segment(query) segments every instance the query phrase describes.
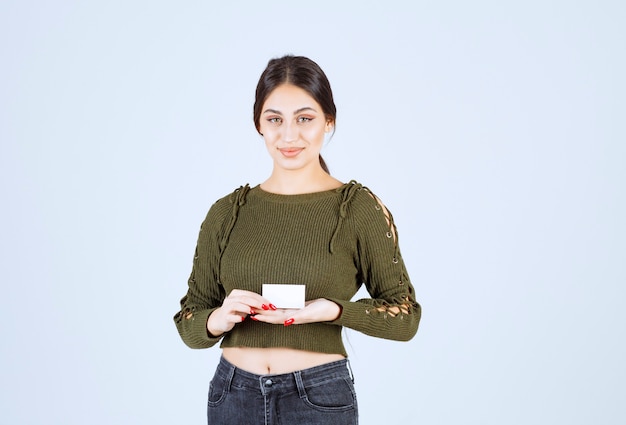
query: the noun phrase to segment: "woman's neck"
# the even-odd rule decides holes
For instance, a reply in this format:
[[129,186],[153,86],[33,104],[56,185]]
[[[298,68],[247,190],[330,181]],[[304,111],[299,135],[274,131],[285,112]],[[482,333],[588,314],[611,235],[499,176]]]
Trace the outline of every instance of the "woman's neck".
[[274,169],[269,178],[260,185],[263,190],[268,192],[287,195],[319,192],[334,189],[340,187],[343,183],[323,171],[320,166],[319,170],[315,169],[307,172],[303,170],[280,170]]

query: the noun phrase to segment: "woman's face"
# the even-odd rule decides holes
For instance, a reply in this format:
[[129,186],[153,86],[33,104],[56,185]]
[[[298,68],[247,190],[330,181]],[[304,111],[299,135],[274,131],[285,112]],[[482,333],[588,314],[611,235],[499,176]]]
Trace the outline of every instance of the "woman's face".
[[321,106],[305,90],[290,84],[284,84],[279,86],[270,93],[262,107],[259,125],[259,131],[263,136],[268,150],[273,159],[275,167],[291,170],[296,170],[311,167],[319,167],[319,155],[325,139],[325,133],[332,129],[332,123],[327,120]]

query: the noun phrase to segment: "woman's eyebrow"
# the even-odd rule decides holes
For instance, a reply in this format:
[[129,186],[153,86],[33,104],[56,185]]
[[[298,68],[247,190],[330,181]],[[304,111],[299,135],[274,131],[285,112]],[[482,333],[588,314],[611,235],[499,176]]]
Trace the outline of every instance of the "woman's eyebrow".
[[309,111],[317,112],[314,108],[310,107],[304,107],[299,109],[294,112],[294,115],[305,111]]

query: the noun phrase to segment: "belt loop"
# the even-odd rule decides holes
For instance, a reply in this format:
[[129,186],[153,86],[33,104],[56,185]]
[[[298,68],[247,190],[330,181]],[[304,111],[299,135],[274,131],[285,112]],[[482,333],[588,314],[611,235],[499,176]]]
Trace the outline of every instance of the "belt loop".
[[302,382],[301,371],[297,371],[293,373],[296,383],[298,390],[299,397],[303,399],[306,397],[306,394],[303,381]]
[[226,381],[226,391],[229,392],[230,392],[232,382],[236,371],[236,367],[234,365],[230,365]]
[[346,359],[346,363],[349,373],[351,379],[353,384],[355,383],[354,375],[349,361],[350,360]]

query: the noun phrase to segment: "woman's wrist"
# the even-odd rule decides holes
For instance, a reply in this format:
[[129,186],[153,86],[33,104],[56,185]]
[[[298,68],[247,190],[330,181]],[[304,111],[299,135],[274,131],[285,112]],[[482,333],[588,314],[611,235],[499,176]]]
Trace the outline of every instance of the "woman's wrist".
[[221,337],[224,333],[224,332],[212,326],[211,319],[214,317],[215,311],[209,315],[207,319],[206,326],[207,333],[210,338],[217,338]]
[[341,317],[342,311],[342,306],[337,303],[333,301],[327,300],[329,301],[334,305],[332,315],[331,315],[329,320],[327,321],[331,322],[335,321]]

